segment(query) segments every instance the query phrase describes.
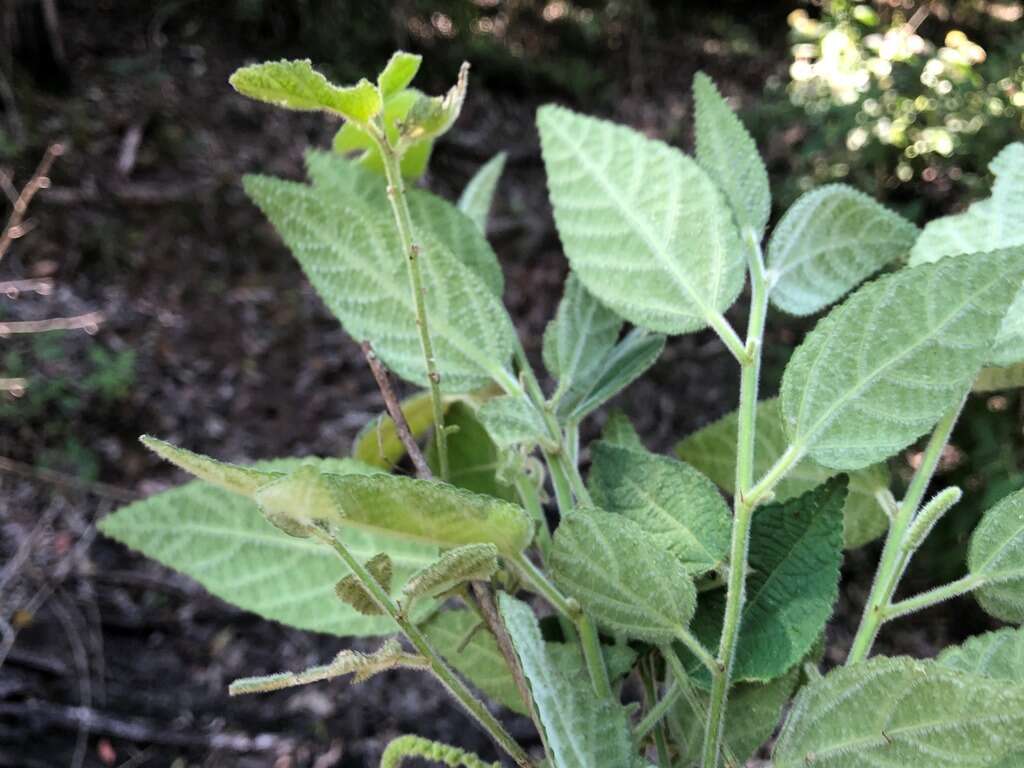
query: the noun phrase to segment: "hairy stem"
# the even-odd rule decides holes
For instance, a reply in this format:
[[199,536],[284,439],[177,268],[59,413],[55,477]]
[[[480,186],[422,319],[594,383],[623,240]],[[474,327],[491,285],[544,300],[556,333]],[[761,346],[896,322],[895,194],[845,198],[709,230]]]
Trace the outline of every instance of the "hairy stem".
[[712,672],[712,684],[703,751],[703,768],[718,768],[723,736],[722,732],[741,617],[745,602],[746,578],[750,534],[753,512],[762,495],[768,492],[792,464],[783,464],[775,476],[768,475],[757,485],[765,489],[754,495],[754,453],[758,388],[768,294],[762,254],[756,235],[748,228],[744,233],[748,248],[751,282],[751,299],[745,354],[741,359],[740,398],[738,416],[736,485],[725,612],[716,665]]
[[376,138],[384,164],[388,184],[387,195],[393,212],[405,259],[415,310],[417,327],[421,350],[424,358],[431,397],[435,428],[434,432],[441,478],[446,482],[449,478],[449,464],[443,402],[440,387],[441,377],[438,370],[430,334],[425,303],[425,291],[419,263],[420,248],[413,240],[413,229],[401,169],[401,158],[388,141],[381,128]]
[[890,621],[933,606],[944,601],[967,593],[979,588],[985,584],[985,578],[976,574],[969,574],[957,580],[895,603],[890,603],[883,613],[882,621]]
[[[650,712],[658,704],[657,695],[655,666],[653,657],[649,657],[638,665],[644,689],[644,699],[646,707]],[[661,719],[650,725],[655,730],[654,739],[657,751],[659,768],[670,768],[671,764],[666,734],[665,724]]]
[[945,414],[935,427],[921,458],[921,462],[891,522],[874,582],[849,654],[845,663],[849,665],[863,661],[869,654],[885,617],[892,597],[909,561],[910,553],[906,551],[905,540],[953,430],[963,405],[963,400]]
[[428,660],[432,673],[506,753],[522,768],[533,768],[533,764],[524,750],[512,737],[479,699],[475,696],[432,647],[426,637],[415,624],[407,619],[387,593],[359,561],[337,537],[326,531],[320,531],[319,537],[334,549],[352,572],[360,581],[380,608],[393,619],[416,650]]

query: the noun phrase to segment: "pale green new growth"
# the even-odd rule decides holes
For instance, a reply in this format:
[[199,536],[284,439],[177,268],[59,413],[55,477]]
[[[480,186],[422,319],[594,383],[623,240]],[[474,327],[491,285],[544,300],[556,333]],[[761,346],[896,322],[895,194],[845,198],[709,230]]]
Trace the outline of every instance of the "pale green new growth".
[[731,525],[729,509],[713,483],[694,468],[673,459],[639,450],[617,446],[601,441],[592,446],[593,462],[589,478],[590,487],[595,504],[606,511],[620,514],[634,522],[654,539],[660,547],[672,553],[694,577],[721,567],[729,547]]
[[986,584],[975,592],[977,599],[987,612],[1005,621],[1017,623],[1024,622],[1024,489],[1005,498],[994,507],[986,512],[971,538],[968,554],[968,566],[970,573],[982,579]]
[[458,202],[458,209],[467,215],[482,233],[486,233],[487,227],[487,220],[491,211],[493,198],[506,164],[507,156],[506,152],[499,152],[480,168],[469,181],[460,196]]
[[744,253],[735,224],[721,193],[698,164],[675,149],[622,126],[577,114],[561,107],[545,106],[538,111],[537,121],[555,220],[566,254],[575,273],[595,297],[633,323],[657,331],[673,334],[692,332],[712,324],[718,330],[724,323],[721,313],[732,304],[740,292],[744,277]]
[[477,412],[477,416],[498,448],[508,448],[520,444],[531,446],[544,442],[548,434],[543,415],[525,398],[513,396],[499,396],[484,403]]
[[435,139],[448,131],[460,114],[466,95],[468,80],[469,64],[464,62],[460,68],[457,83],[442,97],[432,97],[421,95],[412,105],[406,117],[399,124],[400,142],[413,142],[425,139]]
[[821,679],[810,683],[799,694],[773,753],[773,763],[776,768],[980,768],[993,765],[1024,738],[1024,689],[946,668],[931,662],[920,662],[904,658],[881,658],[833,671]]
[[795,315],[812,314],[831,304],[883,267],[907,255],[917,238],[918,230],[914,225],[857,190],[844,185],[831,184],[805,194],[787,211],[772,233],[767,252],[768,277],[771,301],[778,308]]
[[612,409],[601,433],[601,440],[606,443],[624,448],[629,448],[642,451],[646,449],[640,436],[624,412],[618,409]]
[[[747,598],[742,616],[733,676],[734,680],[767,681],[785,673],[806,656],[820,636],[838,595],[839,569],[842,559],[842,511],[846,494],[846,478],[841,476],[788,502],[768,505],[757,510],[752,524],[749,560],[750,572],[746,580]],[[725,597],[720,590],[709,594],[702,601],[693,622],[694,633],[710,648],[719,635]]]
[[238,92],[251,98],[286,108],[305,111],[322,110],[332,112],[348,120],[365,124],[381,111],[382,105],[381,94],[375,86],[365,79],[350,87],[340,87],[333,84],[313,68],[311,62],[307,60],[269,62],[245,67],[238,70],[231,76],[230,83]]
[[[332,147],[335,153],[351,158],[361,167],[376,173],[379,184],[384,182],[384,160],[374,139],[365,129],[352,122],[345,122],[333,138]],[[380,119],[383,124],[385,137],[393,144],[398,141],[398,125],[408,114],[413,105],[422,95],[417,89],[408,88],[385,99]],[[401,159],[401,171],[403,178],[411,180],[419,179],[425,173],[433,146],[432,139],[423,139],[408,145]]]
[[698,72],[693,81],[695,112],[696,156],[700,165],[725,194],[741,229],[749,229],[758,241],[763,234],[771,212],[771,197],[767,172],[753,140],[745,127],[720,94],[714,82],[702,72]]
[[450,768],[501,768],[500,763],[487,763],[475,755],[458,748],[413,735],[405,735],[392,740],[387,746],[382,754],[379,768],[401,768],[406,758],[437,761]]
[[686,631],[695,608],[696,596],[693,581],[679,560],[660,547],[654,538],[624,516],[592,509],[574,511],[564,516],[555,534],[549,565],[555,582],[569,595],[577,599],[585,612],[599,625],[611,633],[660,645],[678,638]]
[[543,729],[542,736],[553,768],[592,768],[599,765],[628,767],[634,765],[634,754],[625,711],[618,701],[596,697],[584,670],[582,658],[576,657],[576,664],[565,664],[565,657],[556,661],[548,652],[532,610],[527,605],[503,592],[499,598],[499,607],[532,694],[538,718]]
[[467,544],[493,543],[503,555],[516,555],[531,542],[533,525],[523,509],[498,499],[468,492],[442,483],[384,474],[365,476],[320,473],[313,467],[302,467],[294,472],[262,488],[256,493],[255,500],[265,513],[293,520],[303,525],[323,524],[340,528],[347,542],[347,530],[366,531],[379,535],[451,547]]
[[[407,286],[403,250],[386,211],[373,212],[357,198],[328,195],[308,186],[271,178],[250,176],[245,179],[246,190],[270,219],[293,252],[322,298],[354,338],[370,340],[381,359],[396,373],[424,387],[427,383],[412,297]],[[441,386],[447,392],[466,392],[483,386],[496,377],[503,377],[514,345],[514,330],[500,302],[484,285],[480,276],[465,266],[446,245],[422,230],[418,235],[427,308],[431,318],[431,332],[437,364],[442,371]]]
[[229,696],[268,692],[326,680],[350,674],[354,675],[353,683],[364,682],[379,673],[400,668],[415,669],[426,669],[430,666],[423,657],[405,652],[398,641],[392,638],[386,641],[382,647],[372,654],[365,654],[350,650],[341,650],[330,664],[313,667],[299,673],[278,673],[266,676],[245,678],[234,681],[229,687]]
[[[384,612],[363,583],[353,574],[349,574],[340,580],[335,587],[336,596],[362,615],[382,615]],[[367,571],[374,579],[387,593],[391,592],[393,570],[390,557],[385,553],[379,553],[363,564]]]
[[786,368],[781,390],[781,405],[786,431],[798,451],[806,452],[822,465],[838,469],[859,469],[892,455],[921,436],[968,391],[989,350],[1007,308],[1024,276],[1024,249],[1020,248],[950,258],[890,274],[861,288],[823,319],[796,350]]
[[[935,261],[949,255],[977,253],[1015,246],[1024,246],[1024,165],[1024,141],[1006,145],[991,163],[989,167],[995,178],[990,197],[972,205],[966,212],[937,219],[929,223],[924,229],[911,254],[911,265]],[[1004,366],[1024,360],[1024,290],[1020,290],[1012,304],[999,331],[989,362]]]
[[385,100],[391,96],[405,89],[415,77],[420,67],[422,60],[422,56],[401,51],[397,51],[392,56],[377,79],[378,89]]
[[[849,549],[859,547],[877,538],[886,530],[888,520],[878,501],[878,495],[890,486],[890,474],[886,464],[877,464],[850,473],[849,491],[844,512],[844,546]],[[676,446],[677,455],[708,476],[727,493],[735,493],[736,463],[737,415],[735,411],[690,435]],[[778,399],[760,401],[757,405],[754,470],[755,476],[763,476],[784,453],[789,444],[781,419]],[[811,490],[837,474],[837,470],[831,470],[806,457],[789,470],[788,474],[775,486],[774,493],[777,501],[785,501]]]
[[1019,627],[1013,628],[1008,627],[995,631],[989,632],[970,638],[961,645],[949,647],[940,654],[936,660],[940,665],[968,673],[1019,684],[1024,682],[1024,631]]
[[199,479],[226,490],[245,496],[252,496],[258,488],[274,480],[284,476],[284,473],[259,470],[253,467],[225,463],[175,446],[165,441],[149,436],[140,436],[140,442],[164,459],[174,464]]
[[406,605],[416,599],[423,597],[438,597],[469,581],[488,581],[498,569],[498,549],[492,544],[469,544],[446,551],[439,560],[414,574],[402,589],[402,595]]
[[[213,594],[252,613],[302,629],[344,636],[391,635],[395,627],[389,618],[362,616],[334,596],[335,583],[348,571],[332,552],[313,541],[290,537],[266,522],[253,501],[198,481],[126,506],[103,519],[98,526],[104,533],[154,559],[195,578]],[[402,580],[437,559],[437,547],[352,530],[345,540],[353,553],[364,560],[385,551],[393,562],[395,577]],[[284,473],[303,464],[303,460],[292,459],[256,464],[255,469]],[[367,471],[354,461],[316,460],[333,471]],[[413,613],[419,619],[433,611],[432,601],[423,601]]]

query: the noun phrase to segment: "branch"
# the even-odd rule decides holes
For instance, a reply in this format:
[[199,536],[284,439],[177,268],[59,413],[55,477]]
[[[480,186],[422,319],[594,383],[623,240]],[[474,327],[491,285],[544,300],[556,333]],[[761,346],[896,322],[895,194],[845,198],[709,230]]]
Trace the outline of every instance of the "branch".
[[85,314],[69,317],[50,318],[36,321],[20,321],[0,323],[0,337],[17,334],[39,333],[58,330],[74,330],[83,329],[88,333],[95,333],[96,329],[104,320],[104,313],[97,311],[93,311]]
[[30,203],[37,192],[48,187],[50,183],[48,174],[56,158],[63,154],[65,148],[59,143],[54,143],[48,148],[32,176],[22,189],[14,203],[11,215],[0,237],[0,258],[1,260],[13,241],[24,234],[23,222]]
[[46,296],[51,294],[53,289],[53,280],[50,278],[32,278],[30,279],[20,279],[5,281],[0,281],[0,295],[10,299],[16,299],[24,292],[33,292],[41,296]]
[[[417,476],[421,479],[431,479],[433,474],[423,455],[421,450],[412,433],[400,404],[394,392],[388,372],[381,363],[373,350],[372,345],[367,341],[362,341],[361,348],[384,400],[386,408],[396,427],[397,434],[411,459],[416,469]],[[443,425],[435,424],[435,429],[444,429]]]

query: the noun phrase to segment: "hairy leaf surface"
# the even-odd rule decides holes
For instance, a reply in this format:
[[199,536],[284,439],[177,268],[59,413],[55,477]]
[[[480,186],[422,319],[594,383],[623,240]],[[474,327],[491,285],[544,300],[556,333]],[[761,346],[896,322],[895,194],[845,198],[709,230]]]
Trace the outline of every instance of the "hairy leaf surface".
[[693,581],[680,562],[639,526],[622,516],[594,509],[579,509],[565,515],[555,533],[549,563],[554,580],[567,594],[577,599],[585,612],[600,626],[613,634],[659,644],[669,642],[687,628],[695,608],[696,594]]
[[1024,490],[1020,490],[1004,498],[985,514],[972,535],[968,552],[968,568],[971,573],[985,578],[985,585],[974,592],[979,602],[988,613],[1005,621],[1020,623],[1024,622]]
[[498,448],[507,448],[522,444],[530,446],[540,443],[548,434],[543,416],[531,402],[524,397],[505,395],[488,400],[478,409],[477,416]]
[[405,600],[412,600],[423,597],[438,597],[468,581],[488,581],[498,569],[498,549],[492,544],[471,544],[458,547],[445,551],[437,561],[415,573],[403,587],[402,595]]
[[480,543],[493,543],[504,555],[518,554],[532,539],[532,524],[528,515],[522,508],[495,498],[472,493],[444,483],[383,474],[363,476],[322,473],[312,466],[304,466],[256,491],[255,499],[265,513],[293,520],[301,525],[319,522],[337,526],[343,530],[369,531],[382,536],[390,536],[449,547]]
[[[444,245],[459,260],[479,276],[496,297],[500,298],[504,288],[504,279],[498,259],[489,243],[470,218],[446,200],[423,189],[407,189],[406,195],[416,240],[422,235]],[[331,153],[309,149],[305,155],[306,168],[315,189],[322,191],[326,198],[344,200],[350,205],[356,205],[357,200],[362,202],[368,215],[384,216],[390,224],[394,226],[386,191],[386,182],[370,171]]]
[[[400,376],[422,386],[428,384],[402,250],[392,221],[387,220],[385,211],[372,211],[355,197],[342,198],[308,186],[266,177],[250,176],[245,179],[246,192],[261,207],[290,248],[325,302],[355,339],[372,341],[379,357]],[[421,246],[420,262],[437,367],[443,372],[442,389],[448,392],[467,392],[485,385],[507,365],[515,343],[514,330],[502,305],[474,271],[456,258],[448,248],[426,233],[417,233]]]
[[[821,486],[785,503],[775,503],[758,508],[753,517],[748,564],[750,572],[746,580],[747,598],[742,615],[733,673],[735,680],[766,681],[784,674],[806,656],[820,636],[838,595],[839,569],[842,559],[842,511],[845,500],[847,482],[844,476],[829,480]],[[718,647],[725,601],[724,589],[703,594],[693,625],[694,631],[707,647]],[[702,666],[694,671],[699,681],[706,682],[709,676]]]
[[741,228],[750,228],[758,241],[762,237],[770,215],[771,201],[768,175],[754,141],[740,120],[720,94],[713,80],[702,72],[697,72],[693,82],[695,109],[696,156],[700,165],[725,194]]
[[1024,631],[1019,627],[1006,627],[1001,629],[972,637],[960,645],[946,648],[935,661],[940,665],[963,672],[1016,683],[1024,683]]
[[553,768],[593,768],[598,765],[617,766],[630,766],[634,764],[633,745],[625,709],[615,700],[596,697],[581,657],[577,655],[575,664],[566,664],[567,658],[563,653],[557,660],[548,652],[533,612],[528,606],[503,592],[499,596],[499,606],[532,694],[548,755]]
[[240,68],[230,77],[230,83],[239,93],[254,99],[291,109],[307,111],[323,110],[333,112],[349,120],[365,123],[381,111],[382,105],[381,95],[373,84],[364,79],[354,86],[340,87],[331,83],[320,73],[313,69],[311,61],[307,60],[283,60],[263,63]]
[[859,469],[898,452],[930,429],[967,392],[986,357],[1007,308],[1024,276],[1024,249],[1020,248],[954,257],[887,275],[865,286],[826,316],[795,351],[785,371],[781,392],[781,408],[789,440],[823,465],[838,469]]
[[687,571],[695,576],[722,566],[728,552],[732,523],[728,507],[713,483],[693,467],[670,458],[601,441],[592,445],[593,464],[588,479],[595,504],[606,511],[620,514],[634,522],[681,562]]
[[578,422],[623,390],[656,362],[665,346],[665,336],[636,328],[629,332],[606,354],[589,379],[577,377],[575,384],[558,401],[557,412],[568,421]]
[[[724,725],[725,743],[741,763],[745,764],[752,754],[772,736],[782,714],[782,709],[792,694],[799,678],[799,669],[795,668],[790,672],[767,683],[739,683],[729,690]],[[696,713],[686,698],[681,698],[674,707],[668,721],[680,754],[678,761],[672,764],[678,768],[695,768],[700,765],[709,696],[705,692],[696,691],[697,699],[702,711]]]
[[[678,456],[705,474],[729,494],[735,493],[737,429],[737,413],[733,411],[717,421],[688,436],[675,447]],[[859,547],[879,537],[888,528],[888,518],[878,502],[876,494],[889,487],[891,481],[888,466],[880,463],[850,473],[849,491],[844,511],[844,546],[849,549]],[[788,447],[789,441],[785,433],[777,398],[758,402],[756,417],[754,473],[757,477],[763,476]],[[786,501],[814,488],[836,475],[837,471],[825,467],[805,457],[774,488],[776,500]]]
[[[332,147],[335,153],[352,158],[354,162],[376,174],[378,183],[384,183],[385,172],[383,159],[375,140],[356,123],[346,121],[333,138]],[[388,140],[393,144],[398,140],[398,124],[406,118],[411,108],[422,95],[417,89],[409,88],[385,98],[381,117]],[[401,173],[403,178],[411,180],[419,179],[426,171],[433,146],[433,140],[426,138],[409,145],[401,160]]]
[[[203,482],[197,481],[129,505],[104,518],[98,526],[107,535],[168,566],[193,577],[216,596],[253,613],[297,628],[346,636],[368,636],[394,633],[396,627],[390,617],[362,616],[334,596],[335,583],[349,572],[336,553],[314,541],[290,537],[270,524],[251,500]],[[364,531],[351,531],[345,542],[355,556],[364,561],[383,551],[390,557],[396,577],[402,580],[437,558],[437,547],[379,536]],[[288,459],[255,464],[255,469],[284,473],[301,465],[303,461],[317,461],[317,465],[334,472],[360,471],[360,464],[346,460]],[[414,612],[414,617],[426,616],[433,608],[431,601],[424,601]]]
[[889,263],[906,256],[919,233],[913,224],[852,187],[839,184],[831,184],[804,194],[786,213],[773,231],[767,254],[771,302],[778,308],[795,315],[807,315],[818,311],[832,303]]
[[[1006,145],[988,167],[995,177],[990,198],[974,203],[966,212],[936,219],[926,225],[911,254],[911,265],[935,261],[949,255],[986,252],[998,249],[1024,245],[1024,227],[1020,224],[1024,217],[1024,141]],[[1008,365],[1024,360],[1024,290],[1020,290],[1012,304],[997,335],[995,347],[988,361],[998,365]]]
[[422,55],[412,54],[402,51],[395,51],[378,77],[378,86],[381,96],[385,99],[403,90],[412,82],[420,67],[422,60]]
[[642,440],[628,416],[621,409],[612,409],[601,433],[601,440],[607,443],[625,448],[630,448],[642,451],[646,450]]
[[480,232],[486,234],[488,217],[491,211],[494,195],[506,164],[507,156],[506,152],[499,152],[486,163],[480,167],[465,187],[458,200],[458,207],[477,227]]
[[645,138],[633,130],[554,106],[540,108],[537,119],[556,224],[569,262],[587,289],[605,304],[636,325],[674,335],[699,330],[733,303],[744,281],[744,256],[734,221],[721,192],[693,160],[663,143]]
[[559,304],[555,318],[546,327],[543,339],[543,360],[548,371],[558,382],[556,398],[576,387],[583,390],[589,389],[602,367],[605,358],[616,344],[623,324],[620,317],[597,300],[574,273],[570,272],[565,283],[563,296]]
[[773,753],[775,768],[907,768],[914,766],[933,768],[985,768],[998,762],[1008,751],[1024,743],[1024,689],[945,668],[932,662],[882,657],[834,670],[819,680],[812,682],[799,693]]

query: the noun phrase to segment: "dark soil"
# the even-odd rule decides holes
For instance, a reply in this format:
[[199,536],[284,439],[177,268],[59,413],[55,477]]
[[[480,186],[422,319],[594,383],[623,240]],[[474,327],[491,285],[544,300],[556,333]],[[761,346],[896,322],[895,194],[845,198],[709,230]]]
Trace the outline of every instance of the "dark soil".
[[[245,101],[226,86],[229,72],[257,55],[224,18],[185,3],[163,3],[125,14],[111,1],[60,4],[67,68],[17,67],[13,87],[30,146],[12,164],[22,180],[47,143],[60,138],[68,147],[33,210],[36,227],[0,263],[0,280],[52,276],[58,287],[51,295],[2,300],[3,319],[30,319],[101,310],[106,318],[96,335],[62,334],[33,375],[69,381],[68,394],[29,416],[10,407],[0,425],[0,551],[0,617],[17,635],[0,665],[0,766],[369,766],[394,735],[412,732],[462,745],[495,760],[495,750],[436,685],[408,672],[380,676],[357,688],[340,681],[265,696],[228,699],[227,683],[240,675],[303,667],[331,657],[343,643],[336,638],[298,632],[232,609],[193,583],[97,535],[93,524],[124,499],[151,494],[183,480],[136,443],[144,431],[227,460],[246,460],[296,454],[344,455],[356,431],[383,406],[358,349],[322,305],[281,243],[240,190],[240,174],[257,171],[299,178],[303,149],[327,144],[334,129],[322,117],[287,113]],[[458,129],[437,148],[428,185],[452,197],[481,162],[503,148],[511,158],[491,230],[507,278],[506,299],[529,353],[538,358],[541,333],[556,304],[566,268],[550,219],[532,119],[539,95],[474,87]],[[634,60],[628,51],[595,63],[623,97],[607,113],[656,134],[684,140],[689,79],[698,66],[709,70],[730,94],[755,100],[764,77],[784,65],[784,24],[777,24],[778,36],[756,55],[726,60],[715,36],[680,30],[674,41]],[[717,338],[705,333],[673,339],[657,367],[613,404],[627,410],[652,448],[667,451],[678,438],[733,408],[735,369]],[[96,344],[113,353],[134,350],[134,376],[125,395],[110,398],[82,386]],[[981,620],[966,604],[963,613],[921,618],[927,629],[885,648],[923,655]],[[862,574],[874,551],[852,557],[849,586],[833,634],[841,649],[868,586]],[[781,326],[769,339],[781,351],[792,345],[802,328]],[[506,717],[514,736],[537,743],[526,719]],[[257,45],[259,57],[297,53],[274,41]],[[778,377],[787,352],[772,352],[768,375]],[[0,342],[31,356],[29,341]],[[136,136],[140,144],[130,163],[127,150]],[[44,463],[60,474],[30,469]]]

